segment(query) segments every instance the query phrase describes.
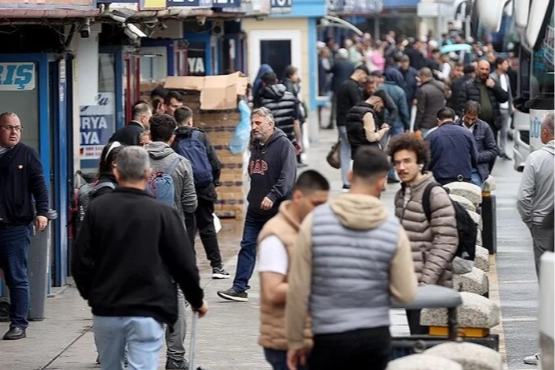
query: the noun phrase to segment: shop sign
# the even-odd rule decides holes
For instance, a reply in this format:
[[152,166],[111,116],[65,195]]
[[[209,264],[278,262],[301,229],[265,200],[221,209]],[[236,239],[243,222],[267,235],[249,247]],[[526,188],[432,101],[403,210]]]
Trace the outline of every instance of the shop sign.
[[47,0],[37,1],[15,0],[0,0],[0,8],[6,9],[12,9],[55,10],[59,9],[62,10],[68,9],[87,10],[92,10],[96,8],[95,0]]
[[205,46],[204,43],[191,43],[187,52],[188,74],[190,76],[206,76],[206,66],[205,62],[206,52],[204,49]]
[[35,89],[35,81],[36,77],[35,68],[35,63],[29,62],[27,63],[0,63],[0,91],[27,91]]
[[139,0],[139,10],[162,10],[166,9],[167,5],[166,0]]
[[241,0],[212,0],[212,6],[218,8],[237,8],[241,7]]
[[271,8],[291,8],[292,6],[292,0],[271,0]]
[[80,106],[80,160],[95,159],[99,159],[101,155],[103,148],[111,136],[114,130],[114,121],[115,99],[114,93],[99,93],[97,97],[97,105]]
[[192,7],[207,8],[211,8],[212,6],[212,0],[167,0],[167,6],[170,7]]

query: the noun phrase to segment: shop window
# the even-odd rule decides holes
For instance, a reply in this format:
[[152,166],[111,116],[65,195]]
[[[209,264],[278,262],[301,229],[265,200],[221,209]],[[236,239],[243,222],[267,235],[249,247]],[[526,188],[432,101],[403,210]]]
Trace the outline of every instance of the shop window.
[[167,62],[167,47],[163,46],[164,47],[143,47],[140,54],[141,58],[140,62],[141,76],[141,83],[163,83],[168,75]]
[[291,64],[291,46],[292,40],[260,40],[260,60],[261,64],[267,64],[271,66],[276,74],[278,79],[282,80],[286,67]]

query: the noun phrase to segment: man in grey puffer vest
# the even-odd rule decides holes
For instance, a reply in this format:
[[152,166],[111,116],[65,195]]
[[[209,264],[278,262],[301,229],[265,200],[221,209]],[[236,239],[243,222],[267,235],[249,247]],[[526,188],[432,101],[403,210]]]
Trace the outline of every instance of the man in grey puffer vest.
[[386,368],[391,345],[389,312],[391,297],[402,303],[408,303],[415,297],[417,285],[408,238],[399,222],[394,215],[388,215],[385,207],[378,198],[387,180],[389,165],[387,157],[380,149],[362,146],[355,154],[353,168],[348,175],[351,186],[350,191],[315,209],[302,223],[289,274],[286,311],[286,329],[288,341],[288,365],[291,370],[305,357],[303,330],[307,317],[311,317],[314,346],[308,358],[308,366],[311,370],[344,369],[367,369],[382,370]]
[[260,92],[258,99],[254,103],[254,108],[264,107],[270,110],[274,117],[275,123],[275,127],[280,129],[285,133],[287,137],[294,145],[299,154],[302,150],[302,138],[300,121],[302,117],[299,108],[299,101],[291,92],[287,91],[285,85],[278,83],[277,75],[273,72],[267,72],[262,77],[263,86]]

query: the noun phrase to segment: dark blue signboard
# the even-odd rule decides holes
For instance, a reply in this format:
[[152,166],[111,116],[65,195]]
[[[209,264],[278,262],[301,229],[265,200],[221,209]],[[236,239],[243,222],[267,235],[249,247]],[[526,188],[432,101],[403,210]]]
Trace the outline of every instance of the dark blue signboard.
[[271,8],[291,8],[292,6],[292,0],[271,0]]
[[241,6],[241,0],[212,0],[212,7],[219,8],[240,8]]
[[212,0],[167,0],[167,6],[170,7],[191,7],[208,8],[212,7]]

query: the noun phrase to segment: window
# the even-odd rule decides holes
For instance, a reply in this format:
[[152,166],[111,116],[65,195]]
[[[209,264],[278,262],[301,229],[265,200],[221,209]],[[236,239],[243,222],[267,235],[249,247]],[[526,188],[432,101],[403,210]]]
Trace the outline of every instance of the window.
[[554,55],[554,30],[555,26],[552,13],[546,24],[545,34],[543,35],[543,39],[537,48],[533,52],[531,73],[532,77],[531,82],[531,98],[540,97],[554,97],[554,63],[553,59]]
[[287,66],[292,64],[291,59],[291,48],[292,40],[260,40],[260,60],[261,64],[266,64],[271,65],[279,80],[283,78],[285,69]]
[[140,59],[141,83],[163,83],[168,75],[167,62],[167,47],[163,46],[161,47],[145,47],[141,49]]

